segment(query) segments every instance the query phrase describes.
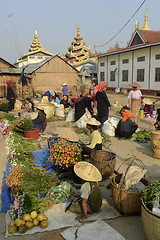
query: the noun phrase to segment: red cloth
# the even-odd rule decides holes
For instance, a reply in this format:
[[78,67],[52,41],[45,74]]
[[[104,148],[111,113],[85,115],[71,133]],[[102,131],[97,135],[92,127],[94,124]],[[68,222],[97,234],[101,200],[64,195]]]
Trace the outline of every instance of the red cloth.
[[12,83],[12,81],[8,81],[6,82],[9,87]]
[[107,86],[106,83],[107,82],[101,82],[98,86],[98,91],[101,92],[102,92],[103,89]]

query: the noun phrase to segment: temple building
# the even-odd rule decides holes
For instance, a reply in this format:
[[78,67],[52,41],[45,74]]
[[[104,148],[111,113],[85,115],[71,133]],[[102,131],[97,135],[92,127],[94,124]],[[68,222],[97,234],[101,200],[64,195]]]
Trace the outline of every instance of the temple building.
[[76,40],[73,42],[71,42],[70,46],[66,51],[66,53],[64,59],[71,64],[74,65],[81,63],[85,61],[89,60],[90,56],[90,47],[87,47],[86,42],[82,41],[83,39],[84,38],[80,35],[79,26],[78,24],[77,29],[77,36],[73,38]]
[[115,48],[110,48],[107,52],[98,56],[98,81],[104,81],[107,83],[108,89],[114,90],[117,88],[119,89],[124,88],[130,91],[130,84],[137,81],[141,87],[142,94],[160,94],[160,31],[154,31],[149,29],[148,22],[148,15],[146,10],[144,22],[144,26],[140,28],[138,21],[136,21],[135,29],[132,35],[130,40],[125,48],[118,48],[118,44]]
[[55,55],[53,54],[52,54],[47,51],[45,51],[45,47],[44,49],[38,37],[37,30],[37,28],[35,28],[35,34],[33,40],[29,49],[29,52],[24,54],[21,58],[18,59],[14,65],[18,67],[21,67],[29,65],[29,64],[38,63]]

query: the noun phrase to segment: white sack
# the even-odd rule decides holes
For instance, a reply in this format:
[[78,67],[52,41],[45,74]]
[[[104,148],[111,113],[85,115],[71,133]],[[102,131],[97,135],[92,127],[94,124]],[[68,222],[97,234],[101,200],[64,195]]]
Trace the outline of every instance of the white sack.
[[91,115],[89,111],[87,110],[89,109],[85,109],[86,112],[85,113],[79,120],[75,122],[75,126],[79,128],[85,128],[86,127],[86,123],[91,117]]
[[55,102],[54,101],[55,109],[55,116],[62,117],[64,118],[65,117],[64,112],[64,105],[62,104],[58,104]]
[[68,112],[66,119],[67,123],[69,121],[70,122],[74,122],[75,118],[75,110],[72,110]]
[[115,129],[113,125],[109,122],[109,120],[105,121],[103,126],[102,129],[102,133],[103,133],[110,136],[115,136]]

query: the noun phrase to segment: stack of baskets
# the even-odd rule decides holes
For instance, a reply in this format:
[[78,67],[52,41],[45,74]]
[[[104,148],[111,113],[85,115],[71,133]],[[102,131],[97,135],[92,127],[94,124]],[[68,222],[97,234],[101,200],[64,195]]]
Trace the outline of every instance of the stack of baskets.
[[[122,187],[124,185],[120,186],[119,184],[122,176],[122,174],[118,174],[114,177],[113,177],[111,182],[112,186],[112,194],[113,200],[117,208],[120,212],[122,214],[126,216],[138,214],[141,212],[141,203],[142,191],[136,192],[130,191],[129,189],[127,190]],[[146,186],[150,184],[150,183],[145,177],[140,180],[140,181]],[[130,164],[125,173],[126,174],[129,168],[133,162],[135,160],[132,160],[131,164]],[[120,170],[120,167],[124,164],[123,162],[119,168]],[[124,180],[125,182],[125,178],[124,176]]]
[[115,168],[116,160],[116,155],[114,153],[104,150],[96,150],[91,153],[91,163],[96,166],[101,173],[102,175],[102,180],[104,180],[106,179],[113,174]]
[[152,131],[151,134],[151,145],[153,152],[153,158],[155,158],[160,159],[160,131],[158,130],[156,131]]

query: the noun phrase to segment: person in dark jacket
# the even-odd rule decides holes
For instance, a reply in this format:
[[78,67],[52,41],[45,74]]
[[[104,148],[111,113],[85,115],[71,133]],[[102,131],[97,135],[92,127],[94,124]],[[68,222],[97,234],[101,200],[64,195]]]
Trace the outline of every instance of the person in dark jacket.
[[92,116],[93,114],[93,109],[91,105],[91,101],[90,97],[84,96],[86,97],[83,97],[80,101],[75,104],[75,121],[77,121],[84,115],[86,107],[88,110],[91,114]]
[[32,121],[34,128],[38,128],[43,131],[45,130],[47,123],[46,115],[43,109],[41,109],[41,106],[35,106],[36,110],[38,113],[38,115],[36,119],[32,120]]
[[61,100],[60,104],[63,104],[65,109],[66,108],[72,107],[70,103],[68,101],[68,96],[64,95],[62,100]]
[[96,97],[95,98],[97,102],[97,120],[101,122],[102,126],[104,122],[108,119],[109,111],[109,107],[111,107],[111,105],[106,94],[103,90],[104,90],[105,87],[106,89],[106,84],[105,82],[101,82],[98,86],[98,90],[96,94]]
[[115,135],[120,138],[124,138],[123,137],[127,139],[130,138],[137,129],[138,127],[138,125],[134,123],[131,119],[134,119],[134,115],[133,114],[130,110],[124,109],[121,112],[121,113],[123,117],[124,118],[120,120],[117,126],[117,129],[115,131]]
[[12,111],[14,108],[14,106],[16,99],[14,92],[12,88],[12,81],[7,81],[7,95],[6,99],[8,100],[8,111]]

